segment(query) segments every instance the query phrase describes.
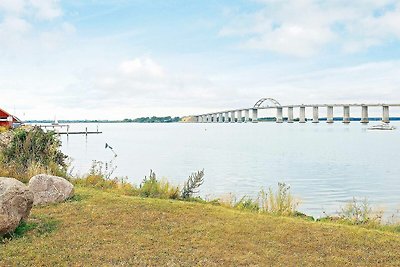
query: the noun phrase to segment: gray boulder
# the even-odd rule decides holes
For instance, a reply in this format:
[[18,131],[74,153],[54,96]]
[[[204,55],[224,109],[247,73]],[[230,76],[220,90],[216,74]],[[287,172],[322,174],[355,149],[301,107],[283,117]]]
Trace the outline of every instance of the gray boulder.
[[33,192],[34,196],[34,205],[39,205],[55,203],[63,202],[74,195],[74,186],[70,182],[63,178],[44,174],[40,174],[35,176],[30,179],[29,184],[29,189]]
[[0,177],[0,236],[14,231],[20,223],[28,217],[32,206],[34,197],[32,192],[24,184],[17,180],[12,178],[8,178]]

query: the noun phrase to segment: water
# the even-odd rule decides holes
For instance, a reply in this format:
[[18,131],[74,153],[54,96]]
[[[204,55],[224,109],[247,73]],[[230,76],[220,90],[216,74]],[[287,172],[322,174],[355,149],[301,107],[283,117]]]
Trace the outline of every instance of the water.
[[[301,199],[300,211],[319,217],[325,212],[331,214],[339,210],[343,205],[354,197],[361,198],[366,197],[374,206],[384,209],[388,215],[394,213],[400,208],[400,130],[392,131],[366,131],[367,126],[355,122],[347,125],[338,122],[334,124],[298,124],[253,123],[231,124],[99,124],[99,129],[104,133],[100,135],[62,137],[64,152],[73,158],[74,171],[82,174],[88,171],[93,160],[111,161],[114,153],[105,148],[105,143],[110,144],[118,155],[114,163],[117,167],[115,175],[128,177],[129,181],[139,184],[152,168],[160,178],[164,177],[176,184],[182,184],[193,171],[205,169],[205,182],[201,189],[201,196],[211,198],[233,193],[239,197],[246,195],[255,197],[261,188],[276,187],[278,182],[285,182],[291,186],[293,194]],[[70,129],[83,130],[86,126],[90,130],[96,130],[97,124],[72,124]],[[399,121],[392,124],[400,127]]]

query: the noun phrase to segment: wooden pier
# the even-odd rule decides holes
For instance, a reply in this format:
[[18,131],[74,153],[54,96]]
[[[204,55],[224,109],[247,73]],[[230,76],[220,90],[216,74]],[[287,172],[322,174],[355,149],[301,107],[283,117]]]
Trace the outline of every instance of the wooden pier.
[[[102,134],[102,133],[97,127],[96,131],[89,131],[87,127],[86,127],[84,131],[70,131],[70,125],[64,124],[65,125],[59,124],[54,124],[50,125],[36,125],[41,128],[47,130],[49,129],[52,130],[56,133],[60,135],[87,135],[98,134]],[[62,131],[58,131],[58,129],[61,129],[61,130]],[[63,129],[66,128],[66,131],[62,129]]]

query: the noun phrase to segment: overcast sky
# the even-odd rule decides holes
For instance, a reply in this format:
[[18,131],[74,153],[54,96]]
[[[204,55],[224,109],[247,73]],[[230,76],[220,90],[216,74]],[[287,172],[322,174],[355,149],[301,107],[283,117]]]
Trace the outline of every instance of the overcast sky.
[[185,115],[225,109],[252,106],[260,97],[272,97],[284,104],[335,102],[400,102],[400,1],[374,0],[337,0],[333,1],[309,0],[132,0],[64,0],[0,0],[0,106],[25,119],[102,119],[118,119],[157,115]]

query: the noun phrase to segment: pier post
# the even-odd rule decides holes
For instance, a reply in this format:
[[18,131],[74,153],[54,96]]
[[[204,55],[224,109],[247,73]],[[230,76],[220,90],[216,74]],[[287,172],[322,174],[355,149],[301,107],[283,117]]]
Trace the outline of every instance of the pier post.
[[333,123],[333,121],[334,123],[333,106],[327,106],[327,123]]
[[368,107],[368,106],[363,105],[362,108],[362,110],[361,121],[359,122],[364,123],[369,123]]
[[313,109],[313,121],[311,122],[315,123],[319,123],[319,108],[318,106],[314,106]]
[[238,110],[237,113],[237,121],[238,123],[242,123],[243,119],[242,121],[242,110]]
[[343,109],[343,123],[350,123],[350,106],[344,106]]
[[293,107],[291,106],[289,107],[288,108],[288,118],[287,122],[289,123],[293,123],[294,118],[293,111]]
[[277,110],[276,123],[283,123],[283,111],[282,107],[277,107]]
[[252,108],[252,121],[253,123],[257,123],[258,121],[258,109],[254,108],[253,110]]
[[390,106],[384,105],[383,107],[383,111],[382,122],[386,123],[390,123],[389,107]]
[[300,109],[299,123],[304,123],[306,122],[305,113],[305,106],[301,106]]
[[224,114],[225,118],[224,117],[224,122],[227,123],[229,122],[229,112],[225,112]]
[[235,117],[235,111],[231,111],[231,123],[235,123],[236,122]]
[[245,109],[247,110],[244,110],[245,115],[244,116],[244,122],[247,122],[245,123],[249,122],[249,109]]

